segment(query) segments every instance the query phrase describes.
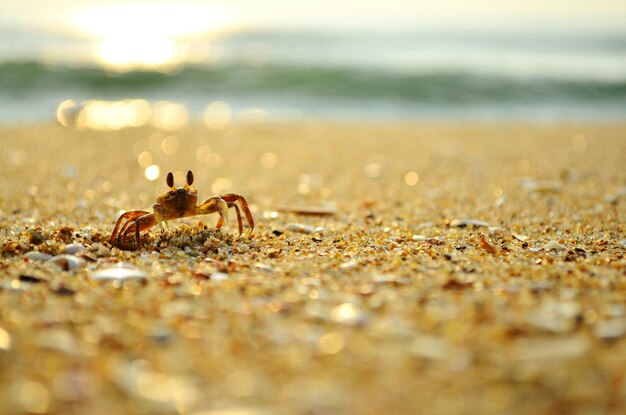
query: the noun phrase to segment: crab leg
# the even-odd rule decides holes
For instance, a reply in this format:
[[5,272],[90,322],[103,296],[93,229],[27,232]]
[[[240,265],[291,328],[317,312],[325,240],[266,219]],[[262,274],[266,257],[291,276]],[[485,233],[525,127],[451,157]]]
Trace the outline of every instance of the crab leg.
[[140,232],[147,229],[151,228],[157,224],[157,219],[154,214],[148,213],[134,220],[129,226],[125,226],[124,232],[120,234],[118,238],[119,246],[124,246],[127,237],[134,229],[135,233],[137,251],[141,251],[141,243]]
[[146,212],[140,216],[127,221],[122,227],[119,232],[117,236],[117,242],[119,243],[123,237],[124,237],[129,233],[129,229],[131,229],[141,217],[142,217],[151,213],[147,212]]
[[198,206],[194,210],[193,215],[209,214],[211,213],[218,212],[220,216],[220,220],[228,226],[228,205],[221,197],[217,196],[213,196],[208,198]]
[[228,193],[220,196],[223,200],[227,202],[229,206],[233,203],[239,203],[241,209],[245,215],[250,229],[248,234],[252,233],[254,229],[254,220],[251,212],[248,206],[246,199],[242,196],[238,194],[232,193]]
[[[229,208],[234,207],[236,212],[238,224],[239,234],[240,236],[243,232],[243,224],[240,210],[239,206],[235,203],[233,202],[229,202],[231,203],[227,203]],[[222,220],[221,216],[220,216],[217,223],[216,228],[219,229],[222,227]]]
[[[144,215],[150,213],[146,211],[137,210],[129,211],[122,214],[118,219],[116,223],[113,231],[109,240],[110,245],[115,245],[116,237],[118,234],[118,230],[120,231],[119,234],[120,236],[123,232],[123,229],[130,223],[131,223],[137,218]],[[124,222],[124,226],[120,227]]]

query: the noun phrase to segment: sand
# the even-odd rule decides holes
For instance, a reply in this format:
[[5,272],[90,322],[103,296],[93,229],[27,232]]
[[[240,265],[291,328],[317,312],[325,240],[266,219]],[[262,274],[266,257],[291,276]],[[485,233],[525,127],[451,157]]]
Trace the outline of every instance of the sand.
[[[424,124],[325,123],[321,122],[239,124],[215,132],[199,125],[168,133],[148,128],[98,132],[45,124],[1,128],[0,252],[0,413],[127,414],[493,414],[620,414],[626,411],[626,236],[624,230],[626,187],[626,125]],[[257,224],[252,236],[238,237],[232,209],[229,232],[214,230],[217,214],[172,221],[168,232],[155,228],[143,234],[144,251],[121,251],[106,242],[119,215],[124,210],[149,209],[158,195],[166,191],[165,174],[172,170],[180,186],[188,169],[193,170],[200,198],[232,191],[246,196]],[[151,181],[144,175],[147,165],[159,165],[159,178]],[[288,213],[305,208],[332,214],[323,216]],[[124,273],[132,279],[109,279]]]

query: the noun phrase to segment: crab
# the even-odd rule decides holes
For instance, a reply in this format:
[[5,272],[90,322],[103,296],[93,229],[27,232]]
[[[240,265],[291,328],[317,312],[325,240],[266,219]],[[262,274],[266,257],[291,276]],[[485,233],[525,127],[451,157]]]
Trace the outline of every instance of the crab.
[[141,243],[140,232],[153,227],[158,224],[163,231],[164,226],[169,229],[168,221],[185,217],[208,214],[218,212],[219,216],[216,227],[220,229],[224,223],[228,226],[228,208],[234,208],[237,216],[239,235],[243,235],[243,225],[241,211],[243,211],[249,226],[249,235],[254,230],[254,220],[245,198],[238,194],[232,193],[216,196],[211,196],[198,205],[197,200],[197,189],[191,187],[194,180],[193,171],[188,171],[186,177],[186,184],[182,187],[175,188],[173,172],[169,172],[166,177],[166,183],[170,190],[157,198],[153,208],[153,213],[141,210],[134,210],[123,213],[118,219],[109,240],[110,244],[122,249],[127,249],[129,236],[134,235],[137,251],[141,250]]

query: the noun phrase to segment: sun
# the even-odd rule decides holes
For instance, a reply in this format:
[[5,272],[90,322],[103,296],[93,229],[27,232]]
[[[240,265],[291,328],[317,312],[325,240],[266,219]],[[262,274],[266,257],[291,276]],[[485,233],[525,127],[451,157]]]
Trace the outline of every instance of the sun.
[[216,8],[203,5],[191,4],[137,3],[135,4],[117,4],[94,6],[78,14],[75,19],[75,26],[83,33],[95,38],[97,42],[94,52],[94,59],[99,63],[109,68],[119,70],[148,69],[161,69],[173,66],[188,59],[185,48],[181,48],[181,40],[201,35],[209,35],[229,26],[230,22],[224,12]]
[[146,67],[161,67],[176,64],[181,58],[178,53],[177,45],[173,39],[167,37],[149,36],[133,36],[129,38],[126,36],[112,36],[104,38],[100,42],[97,51],[97,60],[106,65],[121,68]]

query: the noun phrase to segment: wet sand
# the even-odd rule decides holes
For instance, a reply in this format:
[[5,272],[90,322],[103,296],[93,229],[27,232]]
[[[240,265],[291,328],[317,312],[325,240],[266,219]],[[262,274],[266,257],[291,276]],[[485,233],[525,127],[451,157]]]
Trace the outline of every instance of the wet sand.
[[[304,122],[289,124],[241,124],[217,132],[198,125],[170,133],[147,128],[102,132],[47,125],[0,128],[1,151],[0,225],[0,413],[127,414],[370,414],[393,413],[462,414],[620,414],[626,412],[626,236],[624,229],[626,194],[626,125],[424,124],[385,124]],[[123,210],[150,209],[156,197],[167,190],[165,174],[172,170],[179,186],[188,168],[194,171],[199,198],[233,191],[246,196],[257,224],[252,236],[238,237],[232,209],[229,232],[214,230],[217,214],[172,221],[168,232],[155,228],[143,234],[144,251],[122,251],[107,244],[114,222]],[[148,165],[159,166],[160,176],[151,182],[144,173]],[[289,213],[303,208],[335,213],[323,216]]]

